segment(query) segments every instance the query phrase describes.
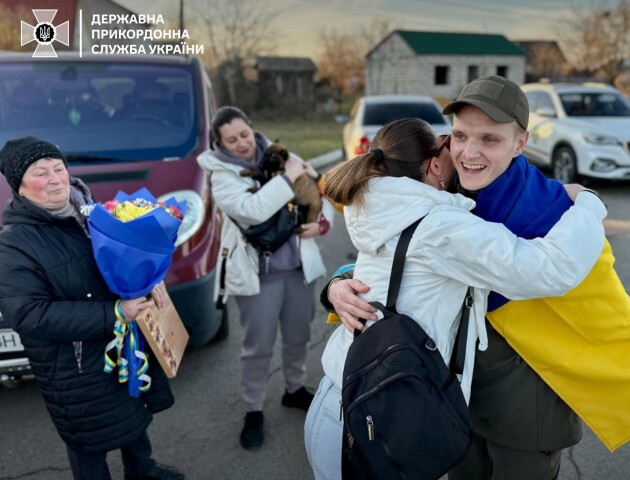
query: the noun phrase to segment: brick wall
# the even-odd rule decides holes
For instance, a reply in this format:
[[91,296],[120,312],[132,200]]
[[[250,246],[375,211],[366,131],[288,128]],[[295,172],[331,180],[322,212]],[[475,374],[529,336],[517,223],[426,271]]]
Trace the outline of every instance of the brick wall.
[[[478,76],[497,74],[497,66],[507,66],[507,78],[519,84],[525,81],[525,57],[517,56],[451,56],[433,55],[417,56],[398,35],[393,35],[370,54],[366,63],[366,82],[365,95],[396,94],[426,95],[437,97],[455,98],[463,86],[469,82],[469,66],[476,66]],[[443,85],[435,85],[436,66],[448,66],[447,82]]]

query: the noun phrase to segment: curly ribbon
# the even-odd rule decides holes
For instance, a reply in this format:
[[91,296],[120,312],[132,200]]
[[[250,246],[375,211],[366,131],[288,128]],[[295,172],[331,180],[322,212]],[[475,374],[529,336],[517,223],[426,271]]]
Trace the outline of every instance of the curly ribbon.
[[135,359],[130,361],[135,368],[135,374],[130,383],[130,390],[133,382],[133,388],[138,390],[141,392],[145,392],[149,390],[151,385],[151,377],[146,373],[149,365],[147,356],[144,352],[144,340],[141,333],[138,329],[136,322],[132,322],[128,325],[129,335],[129,350]]
[[[116,300],[115,313],[117,319],[114,328],[115,338],[107,344],[104,356],[104,371],[109,374],[118,367],[118,382],[123,383],[128,382],[129,394],[134,397],[138,397],[140,393],[148,391],[151,385],[151,377],[146,373],[148,369],[148,358],[144,351],[144,340],[135,322],[128,323],[124,321],[124,317],[120,308],[120,300]],[[115,360],[109,355],[115,349]]]

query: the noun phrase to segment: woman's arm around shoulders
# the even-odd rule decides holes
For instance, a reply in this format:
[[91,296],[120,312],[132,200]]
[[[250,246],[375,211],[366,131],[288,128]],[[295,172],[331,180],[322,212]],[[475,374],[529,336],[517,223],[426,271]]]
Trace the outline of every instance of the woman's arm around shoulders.
[[417,234],[416,253],[426,258],[436,272],[472,286],[491,289],[511,299],[521,299],[561,295],[574,288],[584,279],[599,257],[603,248],[605,237],[602,222],[606,215],[605,207],[598,197],[586,191],[577,195],[575,203],[561,218],[545,237],[528,240],[517,237],[502,224],[487,222],[467,212],[446,207],[438,207],[426,218]]

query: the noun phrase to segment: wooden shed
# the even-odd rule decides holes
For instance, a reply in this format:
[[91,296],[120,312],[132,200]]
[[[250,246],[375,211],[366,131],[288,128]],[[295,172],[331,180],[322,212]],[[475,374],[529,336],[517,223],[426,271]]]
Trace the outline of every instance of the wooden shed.
[[310,58],[298,57],[284,57],[256,56],[255,67],[257,76],[258,94],[257,106],[261,109],[294,108],[298,110],[315,109],[315,93],[316,89],[315,76],[317,68]]

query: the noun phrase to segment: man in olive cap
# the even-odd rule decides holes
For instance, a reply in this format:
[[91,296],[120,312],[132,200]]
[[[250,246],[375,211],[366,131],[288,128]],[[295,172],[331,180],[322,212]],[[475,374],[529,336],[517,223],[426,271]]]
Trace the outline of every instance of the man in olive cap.
[[[486,321],[490,346],[485,352],[477,351],[470,406],[474,429],[473,447],[464,461],[449,474],[449,480],[482,479],[512,480],[529,479],[551,480],[558,476],[562,449],[580,442],[582,434],[581,425],[576,415],[541,378],[510,346],[502,336]],[[454,114],[450,148],[452,159],[458,174],[460,191],[477,200],[476,214],[484,219],[503,223],[520,237],[533,238],[532,231],[524,231],[517,226],[518,218],[528,218],[520,209],[532,209],[530,215],[534,217],[544,214],[547,206],[528,199],[537,193],[525,179],[535,179],[535,173],[522,155],[528,139],[529,108],[526,94],[513,82],[497,75],[477,79],[465,86],[458,98],[443,109],[445,114]],[[493,311],[507,302],[494,292],[489,298],[488,311]],[[568,203],[554,197],[549,200],[558,204],[557,212],[563,212]]]
[[477,191],[489,185],[507,170],[513,159],[523,152],[529,136],[527,129],[529,114],[528,100],[523,91],[513,82],[497,75],[477,79],[465,86],[457,99],[446,106],[443,113],[454,114],[450,146],[451,155],[458,173],[461,186],[467,191]]
[[[485,220],[502,223],[521,238],[543,237],[572,204],[559,182],[546,179],[538,170],[529,165],[522,154],[527,143],[529,107],[527,97],[517,84],[503,77],[487,76],[473,81],[464,87],[458,98],[444,107],[444,114],[454,114],[449,149],[458,175],[456,189],[476,201],[475,213]],[[562,449],[577,444],[582,437],[581,423],[576,415],[487,321],[488,350],[476,352],[470,404],[474,433],[473,445],[464,461],[448,474],[449,480],[554,480],[559,472]],[[343,281],[332,280],[322,291],[321,300],[326,308],[337,313],[348,327],[361,328],[357,318],[375,319],[374,308],[354,295],[370,290],[367,286],[346,274]],[[493,292],[488,300],[488,312],[506,304],[508,300]]]

